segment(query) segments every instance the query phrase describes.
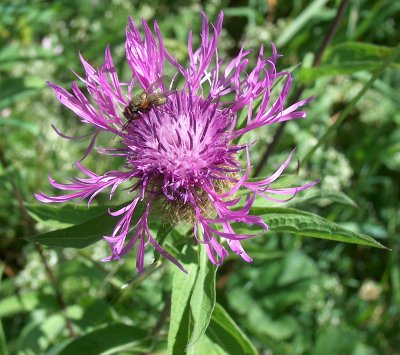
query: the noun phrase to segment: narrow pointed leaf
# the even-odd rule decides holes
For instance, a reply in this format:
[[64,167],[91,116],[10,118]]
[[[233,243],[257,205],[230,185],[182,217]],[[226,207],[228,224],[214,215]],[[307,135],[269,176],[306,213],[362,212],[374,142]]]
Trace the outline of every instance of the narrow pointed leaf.
[[[107,207],[103,206],[92,206],[89,208],[85,205],[68,204],[60,206],[40,204],[42,205],[27,205],[28,212],[35,220],[49,226],[58,226],[63,225],[65,227],[84,222],[97,216],[102,215],[107,211]],[[111,211],[117,209],[117,207],[110,207]]]
[[221,305],[217,303],[212,314],[211,321],[206,333],[208,337],[224,349],[229,354],[258,355],[257,351],[251,342]]
[[143,343],[143,342],[148,332],[138,327],[130,326],[123,324],[112,324],[86,334],[79,338],[75,339],[64,348],[59,354],[60,355],[78,354],[95,355],[115,354],[121,351],[130,349],[131,350]]
[[197,278],[193,289],[193,293],[190,302],[190,306],[193,319],[193,330],[188,348],[194,347],[196,342],[198,341],[205,332],[209,324],[213,310],[214,310],[216,299],[216,273],[217,267],[209,261],[206,250],[206,248],[201,246],[199,249],[199,269]]
[[191,334],[190,315],[190,299],[197,276],[198,269],[197,262],[197,255],[194,249],[190,246],[186,246],[183,251],[182,255],[179,260],[183,266],[187,271],[187,275],[177,268],[174,268],[174,275],[172,287],[170,325],[168,335],[168,354],[184,354]]
[[[118,220],[117,218],[110,215],[105,210],[105,212],[82,223],[70,227],[49,232],[36,235],[32,237],[25,238],[26,240],[52,247],[60,247],[83,248],[96,242],[103,238],[103,236],[110,235],[114,227]],[[132,226],[135,223],[144,211],[144,205],[138,205],[135,210],[132,220]]]
[[7,297],[3,297],[0,301],[0,318],[6,317],[10,317],[18,314],[29,313],[41,304],[46,306],[46,308],[52,309],[57,306],[54,297],[47,295],[41,295],[36,292],[26,292],[16,295],[11,295]]
[[270,227],[270,231],[287,232],[297,235],[350,243],[365,245],[385,249],[387,248],[371,237],[366,235],[349,230],[331,221],[314,214],[290,208],[256,208],[251,211],[255,214],[260,215],[263,219]]
[[344,193],[340,191],[328,191],[324,190],[320,191],[310,191],[303,197],[297,196],[293,199],[287,202],[286,205],[291,207],[300,206],[309,203],[315,204],[316,203],[320,203],[321,205],[325,205],[333,203],[337,203],[354,207],[354,208],[358,208],[357,204],[354,200]]
[[[329,49],[324,57],[323,63],[321,66],[309,68],[301,68],[299,75],[300,79],[306,82],[309,82],[323,76],[332,76],[342,74],[352,74],[359,71],[375,71],[381,64],[385,60],[391,55],[393,48],[368,43],[354,42],[344,42],[346,43],[341,43]],[[389,64],[393,67],[400,67],[400,63],[398,59]]]

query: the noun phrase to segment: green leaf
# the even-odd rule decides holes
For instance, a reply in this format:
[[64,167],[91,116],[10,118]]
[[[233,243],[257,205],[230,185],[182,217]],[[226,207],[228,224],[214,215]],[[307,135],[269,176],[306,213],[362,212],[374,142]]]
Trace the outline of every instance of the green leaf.
[[[342,192],[338,191],[330,190],[326,190],[310,189],[300,194],[294,198],[284,203],[286,207],[296,208],[298,207],[304,209],[304,206],[309,205],[317,206],[316,205],[324,207],[333,203],[347,205],[355,208],[359,207],[356,202],[347,195]],[[261,208],[272,207],[276,206],[276,202],[270,201],[261,196],[257,196],[253,205],[253,207]],[[237,194],[243,194],[247,193],[244,191]],[[287,188],[294,185],[286,185]],[[303,183],[301,182],[296,186],[299,186]]]
[[26,121],[26,120],[21,117],[17,118],[18,117],[5,117],[7,118],[2,118],[0,121],[0,127],[12,127],[16,128],[20,131],[23,130],[34,135],[38,135],[40,131],[40,128],[38,124]]
[[255,208],[251,211],[262,218],[270,226],[270,231],[287,232],[297,235],[350,243],[365,245],[385,249],[387,248],[369,236],[351,231],[333,222],[314,214],[290,208]]
[[[51,50],[43,48],[43,46],[39,44],[31,43],[29,47],[29,55],[26,51],[25,46],[15,41],[16,42],[9,43],[5,46],[2,46],[0,52],[0,69],[9,72],[15,67],[16,63],[20,62],[26,65],[31,65],[35,61],[49,60],[54,61],[59,59]],[[45,85],[45,79],[39,79],[41,80],[40,84],[41,86]],[[4,13],[3,7],[0,7],[0,13]],[[32,7],[28,11],[32,14]],[[44,71],[43,74],[47,74]]]
[[225,310],[222,306],[217,303],[213,311],[210,324],[206,331],[207,336],[220,346],[229,354],[235,354],[254,355],[259,354],[251,342]]
[[34,319],[25,325],[19,334],[17,341],[15,345],[16,349],[16,353],[27,354],[43,353],[43,350],[56,341],[57,337],[65,330],[65,318],[60,312],[55,314],[48,315],[43,319]]
[[[341,74],[351,74],[360,71],[373,71],[379,68],[382,62],[391,56],[393,48],[368,43],[352,42],[344,42],[346,43],[341,43],[329,49],[323,60],[323,64],[317,67],[299,69],[299,77],[302,81],[309,82],[323,76],[333,76]],[[398,60],[389,64],[393,67],[400,67],[400,61]]]
[[45,86],[45,80],[41,78],[37,77],[32,77],[28,76],[26,77],[5,79],[0,82],[0,109],[13,105],[16,102],[26,98],[36,93]]
[[1,320],[0,318],[0,354],[3,355],[8,355],[9,353],[7,343],[7,341],[5,337]]
[[317,202],[320,206],[325,206],[332,203],[338,203],[351,206],[355,208],[359,208],[358,207],[357,203],[347,195],[341,191],[329,190],[308,190],[304,197],[297,196],[293,199],[287,202],[286,205],[292,207],[302,205],[306,203],[313,203]]
[[21,295],[15,295],[4,298],[0,301],[0,318],[5,317],[16,314],[30,311],[36,307],[39,303],[38,294],[34,292],[28,292],[30,293],[25,293]]
[[182,255],[179,260],[188,273],[187,274],[183,273],[180,269],[174,268],[174,275],[172,287],[170,325],[168,335],[168,354],[180,354],[184,353],[188,343],[191,331],[190,322],[190,307],[189,305],[190,299],[197,276],[198,269],[197,262],[197,255],[194,249],[190,246],[185,246]]
[[219,355],[230,355],[221,347],[215,342],[211,339],[205,334],[198,342],[196,345],[196,354]]
[[[52,247],[60,247],[83,248],[92,244],[100,240],[103,236],[111,234],[114,227],[118,220],[118,218],[111,216],[107,211],[99,215],[84,222],[74,226],[49,232],[36,235],[36,236],[25,238],[26,240]],[[134,225],[144,211],[144,204],[138,204],[132,218],[132,225]]]
[[0,318],[5,317],[12,316],[16,314],[24,313],[29,312],[34,309],[40,304],[44,304],[51,307],[56,305],[55,299],[53,297],[45,295],[40,295],[36,292],[26,292],[21,294],[4,297],[0,300]]
[[176,269],[172,287],[171,317],[168,341],[168,354],[180,354],[186,351],[189,354],[194,352],[195,344],[202,336],[208,327],[215,304],[215,289],[216,285],[215,280],[216,266],[209,261],[206,250],[203,246],[199,246],[198,257],[191,247],[187,246],[184,250],[183,256],[180,260],[189,273],[185,274]]
[[[335,64],[352,63],[366,63],[364,62],[380,65],[383,60],[387,59],[391,55],[393,48],[385,46],[377,45],[369,43],[355,42],[344,42],[330,48],[326,53],[324,60],[325,63]],[[392,65],[400,64],[400,60],[398,60],[394,62],[393,61]]]
[[322,355],[327,353],[327,349],[329,349],[328,353],[335,354],[354,354],[355,346],[361,341],[362,337],[355,330],[351,329],[341,330],[343,329],[328,328],[319,334],[318,338],[316,341],[315,347],[311,353],[313,355]]
[[326,76],[334,76],[341,75],[352,74],[359,71],[372,71],[376,69],[379,65],[372,63],[345,63],[341,64],[335,64],[337,65],[330,64],[322,65],[317,67],[307,68],[301,68],[299,71],[299,80],[305,83],[310,83],[319,78]]
[[[105,206],[92,206],[89,208],[85,205],[81,205],[69,204],[61,206],[47,205],[41,204],[43,205],[27,205],[28,211],[31,217],[37,221],[49,226],[53,226],[58,227],[63,226],[65,227],[85,222],[97,216],[101,215],[103,216],[107,209]],[[111,210],[119,209],[117,207],[112,207]]]
[[197,278],[193,289],[193,293],[190,302],[190,307],[193,320],[193,330],[188,347],[188,352],[194,350],[194,345],[202,336],[205,332],[209,324],[216,300],[216,273],[217,267],[209,261],[207,254],[206,249],[203,245],[199,245],[199,269]]
[[86,334],[79,338],[75,339],[64,348],[59,354],[60,355],[80,354],[91,355],[102,355],[119,353],[124,350],[131,350],[136,347],[141,346],[147,334],[146,331],[138,327],[121,324],[111,324]]

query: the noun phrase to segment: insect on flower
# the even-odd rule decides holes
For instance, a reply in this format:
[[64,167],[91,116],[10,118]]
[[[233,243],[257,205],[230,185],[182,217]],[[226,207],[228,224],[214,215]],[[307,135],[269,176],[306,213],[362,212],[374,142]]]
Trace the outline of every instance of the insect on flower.
[[158,79],[149,85],[143,92],[138,95],[133,96],[133,97],[129,103],[125,108],[123,112],[124,115],[127,120],[123,127],[124,131],[132,121],[141,117],[141,114],[149,112],[152,108],[164,105],[167,101],[167,97],[175,92],[174,90],[170,90],[164,91],[162,89],[164,81],[167,76],[163,76]]
[[[269,125],[305,117],[307,113],[301,109],[314,98],[307,98],[287,106],[286,103],[292,83],[291,72],[278,70],[277,62],[280,57],[275,46],[271,45],[271,55],[267,55],[264,46],[260,47],[254,65],[249,59],[251,51],[242,47],[237,55],[229,59],[221,59],[217,49],[222,29],[223,11],[212,25],[206,15],[202,14],[201,43],[195,49],[190,32],[188,43],[188,66],[181,64],[164,46],[163,37],[158,24],[154,22],[154,35],[146,21],[142,21],[142,32],[130,17],[127,30],[126,58],[132,72],[130,82],[120,81],[112,57],[110,47],[106,46],[104,63],[97,71],[80,55],[86,77],[76,76],[86,84],[86,94],[73,82],[71,92],[53,83],[49,83],[59,101],[74,112],[82,122],[96,128],[86,154],[99,154],[126,159],[119,169],[96,173],[77,161],[76,168],[87,177],[71,178],[68,183],[60,183],[48,178],[52,186],[65,192],[63,196],[53,196],[40,192],[35,197],[43,203],[57,203],[86,198],[89,206],[98,194],[109,188],[111,199],[122,184],[133,184],[128,193],[122,192],[127,200],[125,207],[109,212],[117,220],[111,233],[105,232],[103,237],[110,245],[111,252],[103,261],[120,259],[135,248],[137,252],[136,265],[139,272],[144,270],[145,249],[150,246],[183,270],[181,263],[161,245],[152,231],[151,215],[175,225],[184,222],[192,229],[192,238],[205,249],[211,262],[219,266],[229,254],[229,249],[247,262],[253,261],[241,244],[243,240],[255,237],[268,230],[268,226],[261,216],[253,213],[252,207],[256,200],[265,199],[275,202],[284,202],[299,192],[314,186],[318,180],[294,186],[276,188],[272,185],[287,169],[294,152],[270,175],[256,180],[252,180],[251,144],[244,141],[239,145],[238,140],[247,133]],[[121,139],[121,148],[106,147],[92,151],[97,135],[103,133],[113,133]],[[165,81],[164,72],[167,66],[183,79],[180,89],[171,90],[174,81]],[[277,95],[272,95],[272,90],[278,81],[284,82]],[[238,224],[245,227],[254,226],[249,233],[237,231]],[[131,95],[136,86],[141,88],[138,95]],[[121,117],[121,110],[126,120]]]

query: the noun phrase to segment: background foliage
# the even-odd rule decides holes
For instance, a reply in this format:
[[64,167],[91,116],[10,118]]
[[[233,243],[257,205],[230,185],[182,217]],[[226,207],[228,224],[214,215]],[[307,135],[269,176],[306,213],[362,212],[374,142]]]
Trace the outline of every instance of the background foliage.
[[[61,140],[50,127],[51,123],[70,135],[83,135],[85,129],[72,114],[57,102],[45,81],[50,80],[67,87],[74,78],[68,67],[81,72],[78,50],[95,66],[100,66],[105,45],[110,44],[123,79],[130,75],[124,60],[124,30],[128,14],[135,18],[157,19],[164,34],[167,47],[184,61],[188,27],[197,33],[200,27],[199,11],[203,8],[212,20],[222,8],[226,14],[221,51],[226,56],[234,54],[245,40],[249,48],[274,41],[283,57],[279,68],[291,68],[298,87],[306,85],[304,96],[315,95],[316,99],[308,106],[308,119],[289,123],[272,157],[261,169],[260,177],[271,173],[295,145],[299,159],[307,157],[301,167],[302,177],[323,177],[318,187],[297,196],[287,205],[318,214],[352,230],[371,235],[393,251],[289,235],[285,232],[271,232],[247,242],[246,248],[255,260],[250,266],[233,257],[217,271],[217,302],[225,308],[217,307],[206,334],[197,345],[197,353],[246,353],[254,353],[255,349],[241,338],[232,350],[221,347],[215,334],[221,334],[222,325],[237,323],[261,354],[389,354],[400,353],[400,295],[399,232],[400,130],[399,59],[392,61],[341,123],[337,124],[338,115],[351,101],[399,43],[400,33],[395,20],[400,14],[400,3],[387,0],[372,1],[364,0],[351,1],[341,23],[318,68],[313,68],[311,63],[337,12],[339,2],[325,0],[303,1],[248,0],[178,1],[132,1],[124,0],[34,1],[21,0],[0,3],[0,236],[0,249],[2,282],[0,287],[0,353],[36,354],[163,353],[167,347],[169,303],[173,281],[172,268],[158,262],[150,266],[143,277],[136,275],[134,255],[121,262],[102,264],[98,260],[106,254],[106,243],[98,243],[83,249],[43,249],[21,239],[36,233],[74,224],[66,209],[58,219],[32,207],[30,216],[23,204],[35,204],[33,192],[49,189],[46,177],[50,170],[55,179],[63,180],[73,172],[72,162],[84,153],[85,143]],[[278,127],[259,132],[253,159],[256,166]],[[87,159],[87,165],[99,171],[109,168],[112,162]],[[306,155],[328,131],[329,135],[313,155]]]

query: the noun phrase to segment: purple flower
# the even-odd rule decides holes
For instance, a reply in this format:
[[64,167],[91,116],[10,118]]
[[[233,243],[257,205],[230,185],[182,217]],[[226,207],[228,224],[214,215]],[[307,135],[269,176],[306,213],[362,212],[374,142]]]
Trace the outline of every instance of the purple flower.
[[[189,67],[184,67],[165,49],[158,24],[154,22],[154,35],[146,22],[142,22],[144,38],[131,18],[127,29],[126,56],[133,75],[129,82],[121,82],[118,78],[109,47],[106,48],[104,63],[98,71],[80,56],[86,75],[78,78],[85,83],[90,100],[84,95],[75,82],[72,83],[72,93],[54,84],[49,83],[60,102],[79,116],[82,123],[94,126],[95,132],[84,157],[90,154],[99,133],[108,131],[121,138],[121,149],[97,149],[98,153],[122,157],[127,161],[120,171],[109,171],[98,175],[77,162],[76,167],[87,177],[71,179],[69,184],[60,184],[49,178],[51,185],[68,193],[58,197],[51,197],[39,192],[35,197],[44,203],[63,202],[75,199],[88,199],[89,206],[97,194],[108,188],[112,197],[120,184],[128,182],[131,201],[127,206],[110,214],[120,218],[110,236],[104,236],[111,246],[111,255],[103,261],[119,259],[137,245],[137,270],[142,273],[145,249],[150,243],[164,256],[184,271],[180,263],[159,245],[149,229],[148,221],[151,206],[155,203],[169,219],[175,222],[184,221],[193,223],[193,237],[206,248],[210,261],[219,266],[228,254],[227,247],[248,262],[253,261],[242,248],[241,241],[257,234],[240,234],[234,231],[234,223],[258,225],[263,232],[269,228],[259,216],[251,215],[250,210],[257,195],[278,202],[284,201],[270,195],[292,195],[314,185],[316,181],[298,187],[274,189],[270,186],[288,166],[293,152],[274,174],[267,178],[255,181],[250,179],[251,167],[248,144],[240,145],[236,143],[242,135],[259,127],[307,116],[300,108],[309,102],[311,98],[299,102],[285,109],[284,105],[292,82],[290,72],[277,72],[276,63],[279,56],[274,45],[270,58],[264,54],[264,47],[260,48],[255,68],[248,67],[250,50],[241,49],[237,56],[228,62],[219,58],[217,47],[222,27],[223,13],[220,13],[216,25],[209,24],[204,13],[200,47],[193,51],[191,31],[188,41]],[[140,92],[150,87],[158,82],[156,93],[167,100],[162,103],[134,111],[133,119],[127,121],[123,113],[134,97],[133,90]],[[179,76],[183,76],[184,84],[182,88],[173,90],[175,80],[165,87],[163,71],[168,64]],[[283,87],[276,100],[271,100],[271,88],[278,79],[283,79]],[[138,204],[144,204],[144,212],[136,222],[132,222],[133,214]],[[246,122],[237,128],[238,115],[244,110],[248,112]],[[241,150],[247,157],[247,162],[238,161]]]

